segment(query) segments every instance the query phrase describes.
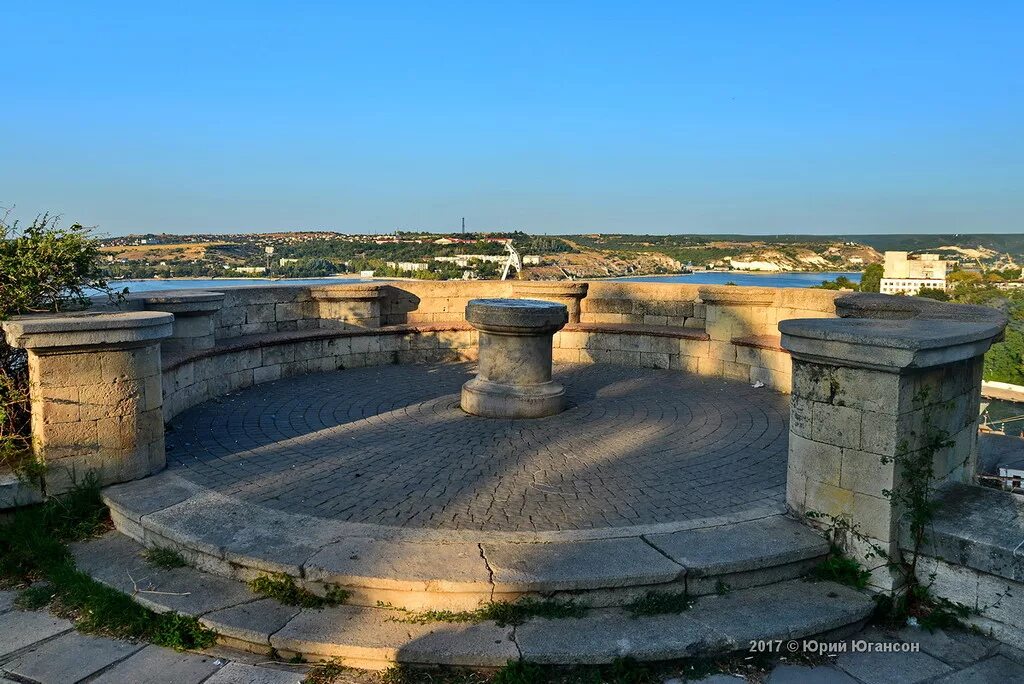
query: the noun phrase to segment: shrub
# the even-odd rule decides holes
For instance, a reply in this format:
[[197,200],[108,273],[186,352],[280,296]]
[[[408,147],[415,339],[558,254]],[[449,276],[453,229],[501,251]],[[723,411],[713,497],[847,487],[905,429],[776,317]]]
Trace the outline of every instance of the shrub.
[[[89,229],[77,224],[65,228],[60,226],[59,218],[45,214],[36,218],[27,228],[20,229],[17,222],[8,222],[9,211],[0,218],[0,321],[19,314],[38,312],[53,312],[82,308],[90,304],[89,291],[114,296],[101,274],[99,244]],[[27,364],[23,350],[12,348],[0,337],[0,469],[15,467],[24,468],[32,462],[27,457],[30,445]]]

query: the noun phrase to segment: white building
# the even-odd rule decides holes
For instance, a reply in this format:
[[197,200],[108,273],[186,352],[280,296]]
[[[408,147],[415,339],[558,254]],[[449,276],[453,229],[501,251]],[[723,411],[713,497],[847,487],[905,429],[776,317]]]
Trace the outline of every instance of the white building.
[[428,269],[429,267],[428,263],[410,262],[396,262],[390,261],[385,263],[389,268],[393,268],[402,271],[423,271]]
[[910,257],[908,252],[886,251],[884,257],[884,272],[880,284],[880,292],[884,294],[896,294],[915,295],[923,289],[946,289],[946,280],[947,262],[935,254],[923,254]]
[[508,254],[498,255],[480,255],[468,254],[470,255],[446,256],[435,256],[433,261],[440,262],[453,263],[461,267],[466,267],[470,265],[471,261],[498,263],[503,263],[508,260]]

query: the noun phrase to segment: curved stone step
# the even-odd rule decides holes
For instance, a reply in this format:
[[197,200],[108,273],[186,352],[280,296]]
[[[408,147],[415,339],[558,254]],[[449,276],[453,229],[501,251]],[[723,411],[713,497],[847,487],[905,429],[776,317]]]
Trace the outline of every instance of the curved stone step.
[[454,530],[415,530],[333,521],[264,508],[212,493],[182,478],[167,473],[108,489],[103,492],[118,531],[146,545],[172,548],[183,554],[193,566],[223,577],[245,579],[271,572],[288,574],[315,593],[323,593],[327,584],[349,589],[353,605],[375,606],[381,602],[408,609],[471,609],[488,600],[511,601],[526,595],[584,595],[592,606],[624,605],[650,590],[687,591],[693,595],[706,595],[726,588],[741,589],[801,577],[829,551],[826,541],[816,532],[768,507],[762,517],[749,520],[695,520],[672,527],[626,528],[507,537],[489,532]]
[[320,609],[299,609],[251,594],[245,584],[187,567],[161,571],[148,566],[140,555],[143,547],[115,532],[72,548],[79,568],[105,583],[129,593],[154,610],[194,615],[221,635],[224,643],[258,652],[274,650],[284,657],[301,654],[308,659],[337,659],[352,667],[381,668],[397,663],[496,667],[517,659],[550,664],[606,663],[627,656],[646,661],[711,656],[748,649],[751,640],[804,638],[809,636],[845,634],[860,628],[875,604],[868,595],[833,583],[796,580],[699,598],[690,609],[682,613],[635,617],[621,608],[595,608],[578,618],[550,619],[534,618],[515,626],[499,626],[493,622],[416,624],[408,621],[408,613],[391,609],[349,605]]

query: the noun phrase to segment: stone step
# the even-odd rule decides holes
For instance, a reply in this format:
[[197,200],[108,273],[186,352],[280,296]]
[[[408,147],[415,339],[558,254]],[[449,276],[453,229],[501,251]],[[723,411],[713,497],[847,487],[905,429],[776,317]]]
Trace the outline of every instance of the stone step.
[[103,492],[118,531],[147,546],[174,548],[198,569],[228,578],[245,579],[272,572],[288,574],[315,593],[324,593],[326,585],[337,585],[351,592],[351,604],[373,606],[381,602],[409,609],[471,609],[488,600],[510,601],[529,595],[585,594],[589,604],[604,606],[624,605],[654,588],[705,595],[727,588],[740,589],[801,577],[829,551],[822,536],[767,505],[762,517],[746,520],[695,520],[677,525],[512,535],[482,531],[391,528],[321,519],[257,506],[209,492],[169,472],[142,480],[109,488]]
[[204,573],[190,567],[158,571],[140,557],[142,547],[115,531],[98,539],[72,546],[79,568],[104,583],[131,594],[151,609],[193,615],[222,635],[224,644],[257,652],[274,650],[284,658],[299,654],[310,660],[337,658],[351,667],[383,668],[395,663],[496,667],[517,659],[550,664],[601,664],[624,656],[646,661],[711,656],[748,649],[751,640],[801,638],[820,635],[839,636],[860,629],[875,604],[865,593],[832,583],[796,580],[698,598],[689,610],[673,614],[634,616],[622,608],[595,608],[578,618],[547,619],[533,618],[521,624],[500,626],[490,621],[476,623],[410,622],[408,612],[385,608],[348,605],[322,609],[300,609],[252,594],[242,582]]

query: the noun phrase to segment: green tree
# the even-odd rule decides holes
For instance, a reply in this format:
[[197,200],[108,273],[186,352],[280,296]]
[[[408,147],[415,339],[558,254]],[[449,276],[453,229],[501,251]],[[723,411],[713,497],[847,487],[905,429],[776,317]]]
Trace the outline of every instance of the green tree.
[[994,344],[985,355],[984,362],[984,379],[991,381],[1003,382],[1020,385],[1024,385],[1024,334],[1010,326],[1005,329],[1005,338],[1003,342]]
[[[21,230],[16,222],[8,222],[9,213],[0,216],[0,321],[18,314],[38,312],[53,312],[87,307],[90,303],[89,291],[113,296],[101,273],[99,245],[89,229],[77,224],[65,228],[60,226],[59,218],[45,214],[36,218],[28,227]],[[30,434],[29,419],[27,364],[24,352],[9,345],[0,338],[0,469],[20,463],[28,452]]]
[[950,301],[950,295],[945,290],[936,288],[922,288],[917,294],[916,296],[945,302]]
[[861,292],[880,292],[880,281],[885,270],[881,264],[871,264],[866,267],[862,275],[859,288]]

